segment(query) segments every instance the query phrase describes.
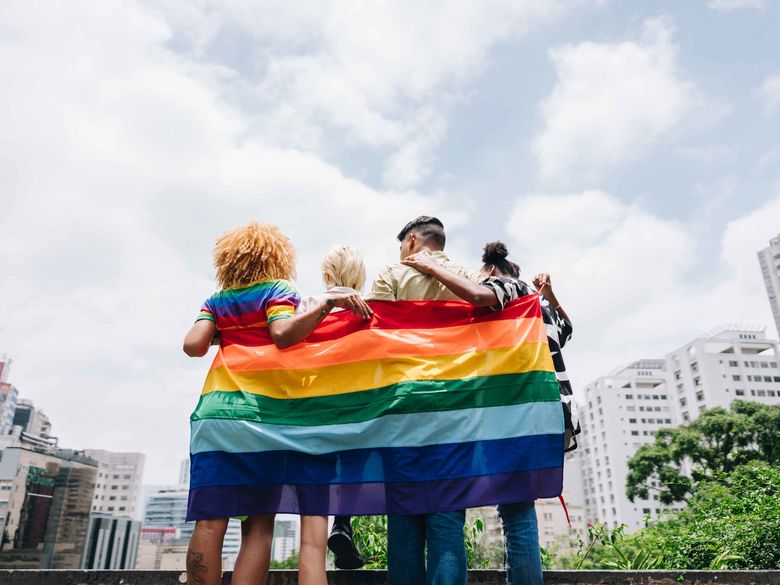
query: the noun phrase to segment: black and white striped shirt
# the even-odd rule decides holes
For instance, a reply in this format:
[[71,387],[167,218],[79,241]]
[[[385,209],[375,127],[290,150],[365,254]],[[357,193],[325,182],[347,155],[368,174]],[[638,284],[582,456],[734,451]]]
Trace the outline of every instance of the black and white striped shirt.
[[[570,382],[561,350],[570,339],[573,331],[572,325],[568,320],[563,318],[545,298],[540,296],[543,319],[545,324],[548,343],[560,391],[564,414],[565,432],[565,450],[570,451],[577,448],[576,436],[581,430]],[[490,308],[495,311],[500,311],[512,300],[535,293],[525,282],[517,279],[490,277],[480,283],[496,294],[497,304]]]

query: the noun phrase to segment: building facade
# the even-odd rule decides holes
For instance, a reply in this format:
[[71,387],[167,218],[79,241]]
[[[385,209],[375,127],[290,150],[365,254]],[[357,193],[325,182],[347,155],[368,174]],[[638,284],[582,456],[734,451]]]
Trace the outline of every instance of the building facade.
[[28,435],[45,439],[52,444],[56,443],[56,438],[51,435],[52,426],[49,417],[41,410],[36,408],[32,401],[27,399],[19,399],[16,406],[13,422],[13,426],[21,427],[22,431]]
[[41,438],[29,436],[17,429],[17,433],[0,436],[0,526],[0,567],[42,569],[80,569],[86,546],[92,500],[97,474],[97,462],[76,451],[56,448]]
[[18,391],[16,387],[7,382],[0,382],[0,435],[8,434],[12,430],[18,399]]
[[130,518],[92,516],[90,523],[82,566],[83,569],[112,570],[135,569],[139,543],[141,522]]
[[645,514],[660,514],[664,510],[655,494],[646,499],[630,502],[625,494],[628,461],[642,445],[652,443],[658,428],[676,426],[669,394],[665,359],[645,359],[633,363],[609,375],[600,377],[585,387],[581,421],[583,431],[581,435],[579,456],[583,479],[584,504],[586,520],[590,522],[600,521],[614,527],[623,522],[632,530],[642,527]]
[[602,521],[613,527],[624,522],[630,531],[643,527],[645,516],[677,511],[681,505],[663,506],[652,489],[659,486],[652,481],[648,499],[630,502],[625,494],[628,461],[642,445],[652,443],[659,428],[678,426],[694,421],[707,409],[718,407],[727,408],[737,399],[780,405],[780,378],[778,342],[767,338],[764,327],[739,325],[725,325],[689,342],[661,359],[644,359],[598,379],[585,387],[581,419],[583,429],[578,457],[581,470],[586,522]]
[[776,328],[777,334],[780,337],[780,234],[776,237],[771,239],[769,246],[758,252],[758,256],[759,262]]
[[756,326],[734,325],[724,325],[668,354],[667,359],[673,407],[680,424],[695,420],[703,410],[715,407],[728,408],[735,399],[748,400],[769,404],[780,404],[780,375],[778,349],[778,342],[767,338],[765,328]]
[[[195,526],[195,522],[186,522],[189,487],[185,485],[161,486],[149,494],[146,500],[142,530],[141,531],[142,549],[139,553],[138,569],[156,570],[161,568],[163,561],[169,565],[176,559],[183,558],[178,547],[186,548]],[[239,551],[241,539],[241,523],[237,520],[231,519],[223,542],[222,557],[224,570],[231,570]],[[178,570],[186,568],[182,563]],[[149,545],[155,545],[156,549]]]
[[92,508],[93,513],[127,518],[140,519],[141,513],[141,489],[145,459],[144,455],[140,453],[123,453],[94,449],[86,449],[85,454],[99,462],[98,476]]

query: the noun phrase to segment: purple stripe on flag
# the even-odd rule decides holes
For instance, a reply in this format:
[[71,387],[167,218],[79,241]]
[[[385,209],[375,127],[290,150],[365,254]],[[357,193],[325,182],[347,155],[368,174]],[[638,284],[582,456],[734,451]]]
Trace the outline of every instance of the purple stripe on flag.
[[557,497],[562,492],[563,468],[559,467],[526,472],[499,474],[475,477],[412,483],[386,483],[295,485],[284,484],[253,486],[214,486],[191,489],[189,496],[188,521],[276,513],[315,515],[421,514],[478,507],[490,505],[528,502],[536,499]]

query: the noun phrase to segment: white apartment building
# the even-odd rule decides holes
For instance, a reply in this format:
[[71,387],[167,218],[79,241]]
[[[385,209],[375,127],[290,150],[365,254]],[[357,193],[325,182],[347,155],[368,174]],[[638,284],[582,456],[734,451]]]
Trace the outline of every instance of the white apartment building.
[[735,399],[749,400],[770,404],[780,404],[780,378],[778,342],[767,338],[764,326],[724,325],[681,347],[667,356],[668,371],[673,397],[673,406],[680,424],[695,420],[706,409],[717,407],[728,408]]
[[776,331],[780,336],[780,234],[776,237],[771,239],[768,247],[761,250],[758,253],[759,262],[767,291],[769,301],[776,327]]
[[658,429],[676,425],[667,383],[666,361],[658,359],[645,359],[633,363],[607,376],[600,377],[585,388],[581,419],[583,431],[580,437],[579,457],[582,470],[586,521],[603,521],[612,527],[625,522],[631,531],[642,527],[644,515],[660,513],[664,508],[653,494],[647,499],[630,502],[625,494],[626,479],[628,472],[627,462],[642,445],[653,442]]
[[300,520],[299,516],[283,514],[279,514],[276,519],[274,526],[274,536],[272,546],[271,558],[275,561],[282,562],[291,556],[294,551],[298,550],[299,546]]
[[627,463],[641,445],[653,442],[658,429],[692,422],[706,409],[717,407],[728,408],[735,399],[751,400],[768,404],[780,404],[780,378],[778,342],[767,339],[764,327],[740,325],[724,325],[688,343],[667,355],[666,359],[645,359],[597,379],[585,388],[585,400],[580,405],[583,431],[580,442],[579,458],[582,469],[586,521],[602,521],[613,527],[624,522],[630,531],[641,528],[645,514],[657,515],[665,510],[675,511],[680,506],[664,507],[652,491],[647,500],[629,501],[625,494]]
[[93,501],[92,511],[113,516],[140,519],[141,509],[141,488],[145,459],[145,455],[141,453],[119,453],[96,449],[87,449],[83,452],[89,457],[99,462],[98,474]]
[[[541,499],[536,501],[535,508],[537,519],[539,542],[541,546],[548,550],[552,549],[555,545],[568,544],[561,541],[563,536],[570,546],[579,535],[585,538],[586,526],[584,506],[568,499],[566,491],[563,495],[566,502],[566,511],[558,499]],[[565,517],[568,510],[569,520]]]

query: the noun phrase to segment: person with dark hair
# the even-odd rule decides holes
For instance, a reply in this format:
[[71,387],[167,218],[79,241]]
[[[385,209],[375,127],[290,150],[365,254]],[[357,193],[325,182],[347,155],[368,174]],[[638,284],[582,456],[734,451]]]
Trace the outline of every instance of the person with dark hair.
[[[420,300],[458,300],[458,296],[437,280],[401,263],[394,263],[385,268],[375,280],[366,299],[371,301]],[[415,253],[424,252],[448,270],[476,283],[482,279],[478,273],[460,266],[450,260],[444,253],[446,238],[443,223],[438,218],[430,216],[421,216],[406,224],[396,237],[400,243],[400,260],[404,259]]]
[[[482,258],[481,280],[478,284],[449,270],[430,254],[417,252],[404,259],[403,264],[439,281],[459,298],[481,307],[488,307],[497,311],[502,310],[511,301],[534,292],[526,283],[519,279],[520,267],[508,259],[508,251],[504,243],[496,241],[486,244]],[[507,583],[511,585],[541,585],[543,581],[537,522],[533,501],[497,506],[504,530],[507,571]],[[553,291],[549,274],[541,273],[532,280],[539,294],[548,342],[560,389],[564,416],[565,436],[565,449],[569,452],[577,447],[575,436],[580,430],[570,384],[560,349],[571,339],[572,323]]]
[[[388,516],[388,582],[392,585],[465,585],[467,581],[467,566],[464,536],[465,510],[429,514]],[[457,300],[458,296],[433,277],[401,263],[396,263],[385,268],[375,280],[366,300],[379,301],[416,300]],[[449,260],[443,251],[446,241],[443,223],[437,217],[421,216],[406,224],[397,237],[400,242],[400,256],[402,260],[416,253],[424,253],[448,271],[475,285],[483,279],[479,273],[462,267]]]

